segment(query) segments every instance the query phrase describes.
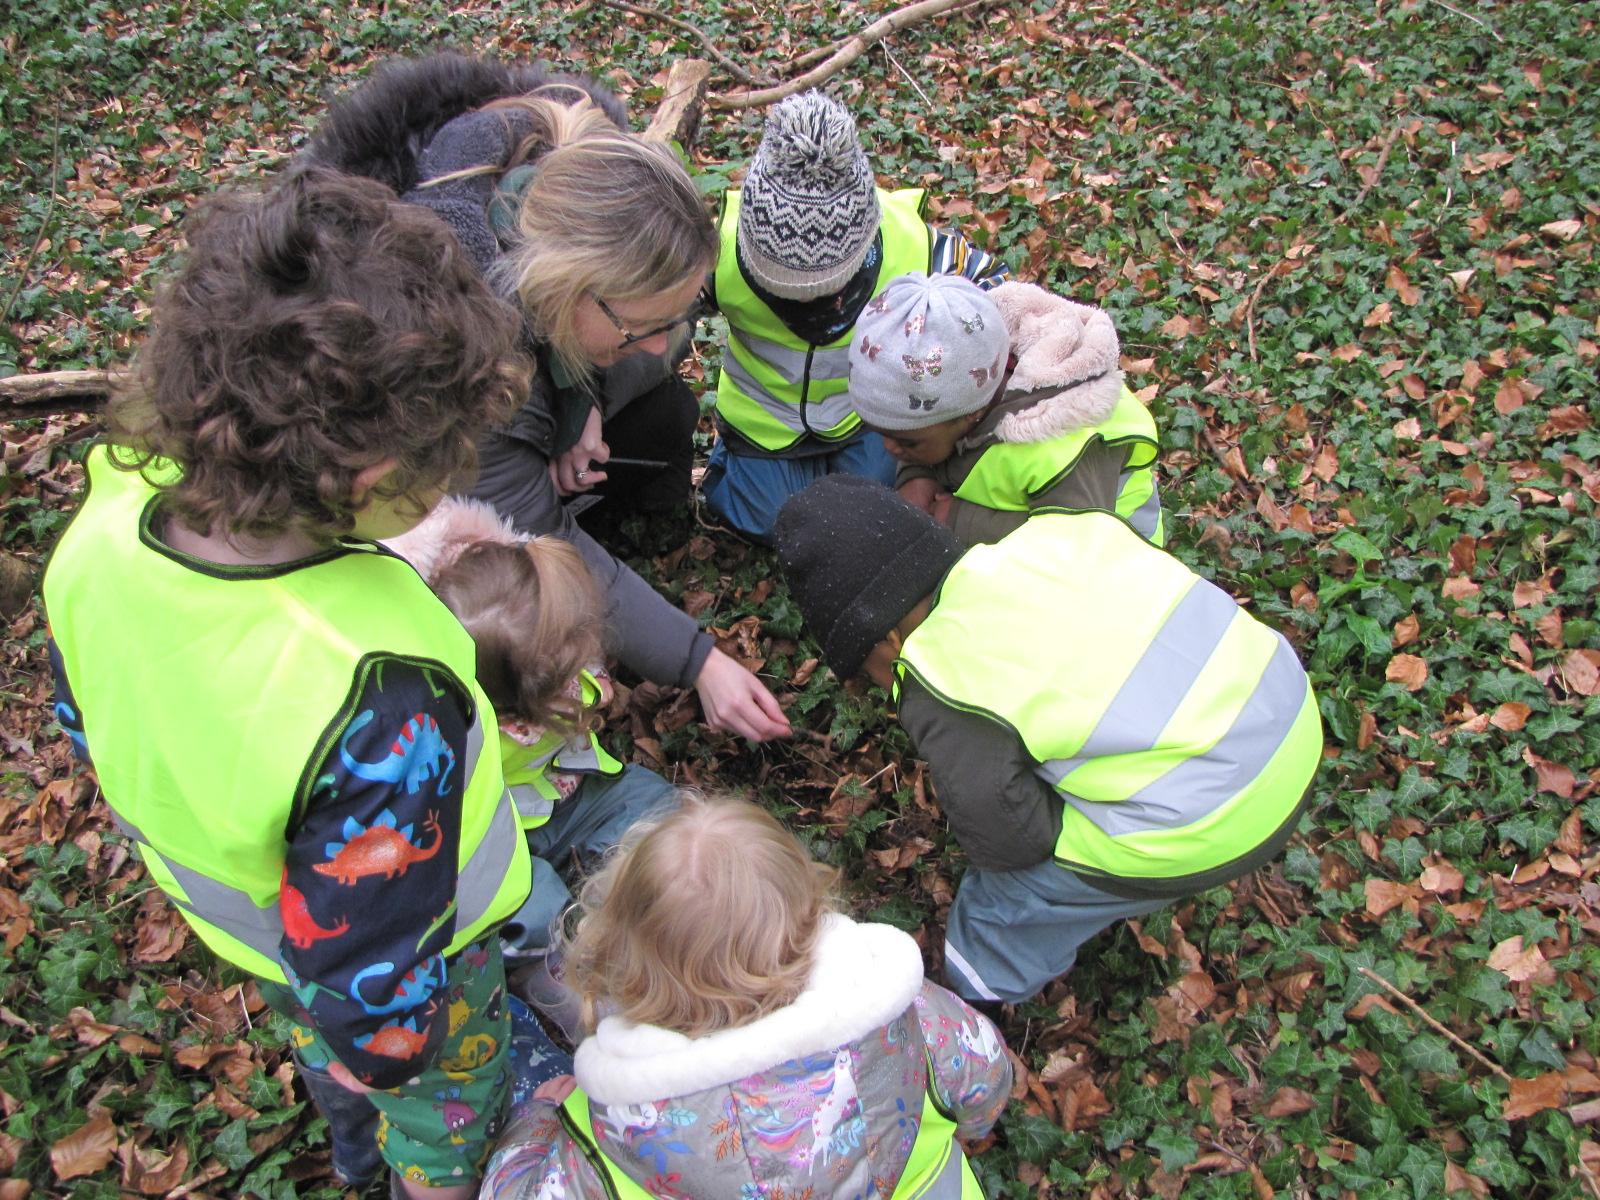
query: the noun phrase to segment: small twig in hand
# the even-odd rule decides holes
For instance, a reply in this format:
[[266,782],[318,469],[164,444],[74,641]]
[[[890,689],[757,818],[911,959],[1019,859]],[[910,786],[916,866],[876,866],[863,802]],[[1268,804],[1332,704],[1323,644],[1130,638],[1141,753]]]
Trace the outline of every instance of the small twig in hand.
[[1333,221],[1334,225],[1342,224],[1349,220],[1355,211],[1363,202],[1381,176],[1393,146],[1402,131],[1398,124],[1389,134],[1383,145],[1371,180],[1366,183],[1346,211]]
[[60,124],[58,120],[54,128],[50,166],[51,189],[46,211],[41,221],[37,235],[27,257],[20,266],[16,282],[0,312],[0,326],[9,323],[12,308],[26,282],[34,261],[48,232],[57,201],[56,173],[58,166],[58,152]]
[[744,68],[717,47],[707,34],[692,24],[657,10],[629,3],[625,0],[597,0],[604,6],[632,13],[664,24],[694,36],[731,76],[748,86],[769,86],[776,82],[770,75],[752,73]]
[[1458,15],[1476,23],[1487,31],[1499,42],[1504,44],[1504,39],[1496,30],[1480,18],[1470,13],[1465,12],[1442,0],[1432,0],[1442,7]]
[[1507,1071],[1472,1046],[1433,1017],[1418,1003],[1380,975],[1365,967],[1358,967],[1358,972],[1377,983],[1401,1001],[1431,1026],[1468,1054],[1494,1073],[1509,1082],[1513,1079]]

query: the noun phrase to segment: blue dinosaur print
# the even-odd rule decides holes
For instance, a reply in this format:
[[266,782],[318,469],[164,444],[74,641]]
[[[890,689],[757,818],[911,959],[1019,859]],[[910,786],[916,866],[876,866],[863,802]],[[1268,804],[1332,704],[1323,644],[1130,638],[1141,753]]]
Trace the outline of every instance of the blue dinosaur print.
[[394,964],[387,962],[376,963],[356,973],[351,980],[351,994],[370,1015],[380,1015],[412,1009],[426,1002],[433,995],[434,990],[445,983],[447,970],[443,956],[436,954],[419,967],[407,972],[396,989],[392,1000],[385,1004],[375,1005],[369,1002],[361,995],[360,986],[366,979],[385,976],[393,972]]
[[76,757],[85,764],[92,765],[92,760],[79,715],[71,704],[63,700],[57,700],[54,704],[54,716],[63,731],[68,734]]
[[359,778],[375,781],[404,784],[408,794],[416,794],[426,782],[437,773],[438,782],[435,794],[442,797],[449,794],[447,783],[456,763],[455,752],[445,741],[436,721],[427,713],[418,713],[407,720],[385,758],[375,763],[364,763],[352,757],[347,748],[350,740],[375,718],[374,711],[366,710],[354,718],[340,742],[340,755],[345,767]]
[[302,980],[287,961],[280,955],[279,964],[285,976],[288,985],[302,1007],[309,1012],[312,1003],[318,993],[324,993],[341,1002],[348,998],[342,993],[314,982]]

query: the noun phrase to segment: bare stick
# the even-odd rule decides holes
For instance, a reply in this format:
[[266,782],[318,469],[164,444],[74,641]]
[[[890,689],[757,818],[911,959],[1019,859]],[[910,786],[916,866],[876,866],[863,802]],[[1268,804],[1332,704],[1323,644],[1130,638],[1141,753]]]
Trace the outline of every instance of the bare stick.
[[1566,1108],[1567,1114],[1574,1124],[1583,1124],[1600,1120],[1600,1100],[1593,1100]]
[[101,408],[110,392],[110,376],[106,370],[70,370],[8,377],[0,380],[0,420],[13,420],[57,414],[94,411]]
[[711,106],[719,109],[738,110],[767,105],[814,86],[845,68],[880,40],[912,24],[955,8],[963,0],[919,0],[919,2],[897,9],[876,21],[860,32],[840,42],[832,55],[817,67],[779,86],[730,94],[715,94],[710,99]]
[[1504,44],[1504,39],[1496,30],[1480,18],[1472,14],[1465,12],[1442,0],[1433,0],[1434,3],[1458,15],[1476,23],[1491,34],[1497,42]]
[[1374,981],[1400,1000],[1432,1027],[1495,1074],[1509,1082],[1513,1079],[1506,1071],[1430,1015],[1414,1000],[1381,976],[1365,967],[1358,967],[1359,973]]
[[1171,79],[1142,57],[1120,42],[1108,41],[1104,43],[1125,56],[1163,82],[1179,96],[1184,99],[1189,99],[1189,92]]
[[629,3],[625,0],[597,0],[604,6],[635,14],[680,30],[696,38],[730,75],[748,86],[769,85],[775,82],[770,75],[750,73],[717,47],[703,31],[690,23],[657,10]]
[[[814,48],[798,56],[783,66],[785,72],[805,70],[826,59],[839,50],[851,38],[847,36],[827,45]],[[965,0],[948,11],[946,15],[955,16],[985,6],[994,0]]]
[[1337,225],[1345,223],[1361,205],[1381,176],[1393,146],[1402,131],[1397,125],[1389,134],[1383,145],[1371,180],[1364,185],[1355,199],[1342,215],[1334,220],[1333,224]]
[[1284,259],[1272,267],[1257,284],[1246,306],[1248,345],[1252,362],[1258,361],[1254,322],[1254,310],[1267,284],[1280,273],[1281,268],[1290,260]]
[[51,189],[47,207],[33,244],[26,258],[19,268],[17,280],[0,312],[0,324],[8,323],[15,302],[26,282],[36,257],[48,232],[57,201],[56,173],[58,165],[59,120],[54,128],[50,169]]

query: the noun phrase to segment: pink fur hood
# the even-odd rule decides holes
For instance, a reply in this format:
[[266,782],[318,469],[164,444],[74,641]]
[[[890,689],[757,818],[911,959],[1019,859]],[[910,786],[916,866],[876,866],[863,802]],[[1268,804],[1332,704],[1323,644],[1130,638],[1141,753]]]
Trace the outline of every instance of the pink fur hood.
[[1033,284],[1008,281],[988,293],[1005,320],[1017,364],[1006,386],[1005,400],[1014,402],[1036,392],[1039,398],[1006,414],[995,426],[993,436],[1001,442],[1022,443],[1045,441],[1077,429],[1100,424],[1110,417],[1122,389],[1123,374],[1119,367],[1119,341],[1110,317],[1101,309],[1056,296]]
[[384,540],[383,544],[409,561],[430,585],[471,545],[485,541],[514,546],[524,545],[529,539],[514,528],[509,519],[501,516],[489,505],[481,501],[448,495],[434,509],[427,518],[405,534]]

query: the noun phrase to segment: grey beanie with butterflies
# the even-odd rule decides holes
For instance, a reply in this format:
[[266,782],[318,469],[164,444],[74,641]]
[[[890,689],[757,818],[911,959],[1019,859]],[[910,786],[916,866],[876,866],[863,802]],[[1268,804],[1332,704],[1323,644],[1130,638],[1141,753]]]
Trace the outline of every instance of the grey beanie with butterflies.
[[841,102],[814,90],[785,99],[768,113],[758,149],[742,184],[736,243],[742,265],[753,280],[777,296],[796,301],[815,299],[842,289],[862,264],[879,230],[880,211],[874,175],[860,145],[854,120]]
[[856,324],[850,355],[849,396],[854,410],[869,427],[888,431],[917,429],[978,411],[987,405],[1004,380],[1011,338],[997,306],[982,289],[965,277],[914,272],[893,279],[864,309]]

